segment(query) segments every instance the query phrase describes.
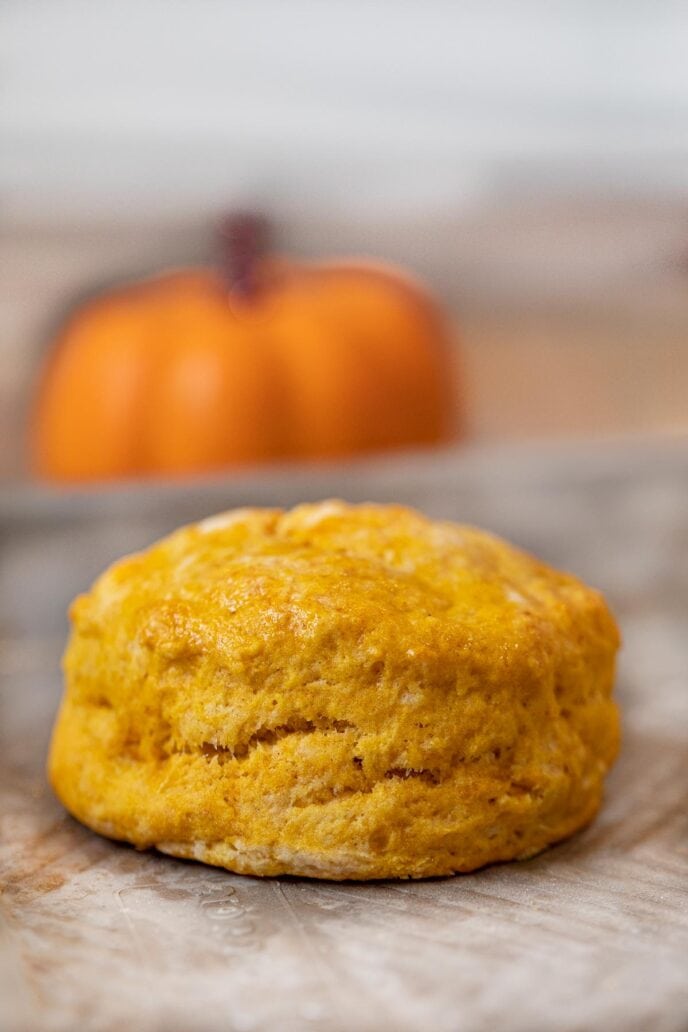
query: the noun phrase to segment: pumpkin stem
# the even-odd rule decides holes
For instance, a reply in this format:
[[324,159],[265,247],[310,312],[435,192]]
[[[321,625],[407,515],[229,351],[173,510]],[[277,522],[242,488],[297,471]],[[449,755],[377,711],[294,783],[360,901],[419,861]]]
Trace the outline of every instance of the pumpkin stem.
[[219,234],[220,244],[220,268],[231,295],[238,300],[246,301],[254,297],[260,291],[260,263],[267,250],[268,242],[268,220],[258,213],[246,212],[239,212],[225,217],[221,222]]

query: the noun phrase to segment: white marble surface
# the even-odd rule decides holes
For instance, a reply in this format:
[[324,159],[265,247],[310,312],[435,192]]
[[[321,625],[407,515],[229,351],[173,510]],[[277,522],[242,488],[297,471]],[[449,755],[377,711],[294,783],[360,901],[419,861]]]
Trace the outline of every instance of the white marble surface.
[[[310,1030],[513,1032],[646,1032],[682,1032],[688,1020],[688,842],[686,816],[688,781],[688,439],[532,449],[478,450],[316,471],[296,470],[240,480],[82,496],[20,490],[0,502],[3,533],[0,572],[1,684],[0,871],[2,1028],[8,1032],[135,1029],[139,1032]],[[600,819],[585,832],[527,863],[496,866],[468,876],[417,883],[329,884],[293,879],[255,880],[147,853],[99,839],[66,816],[44,785],[43,765],[50,722],[59,694],[58,656],[62,641],[65,602],[117,553],[144,544],[177,523],[237,504],[280,504],[329,495],[410,502],[434,514],[484,524],[602,587],[619,616],[625,639],[617,686],[626,728],[623,748]]]

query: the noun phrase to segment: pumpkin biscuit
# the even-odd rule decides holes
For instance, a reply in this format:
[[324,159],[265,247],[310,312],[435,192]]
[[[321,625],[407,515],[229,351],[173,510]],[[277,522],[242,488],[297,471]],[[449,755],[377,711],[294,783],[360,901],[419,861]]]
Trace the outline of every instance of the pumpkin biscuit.
[[293,874],[333,879],[414,878],[471,870],[491,862],[529,857],[587,824],[600,806],[604,776],[616,757],[619,739],[618,714],[611,695],[618,630],[602,597],[573,577],[553,570],[486,532],[428,518],[405,507],[329,502],[283,510],[239,509],[181,529],[148,550],[115,563],[72,607],[73,632],[65,657],[66,690],[52,740],[48,771],[56,793],[73,816],[104,835],[252,875]]

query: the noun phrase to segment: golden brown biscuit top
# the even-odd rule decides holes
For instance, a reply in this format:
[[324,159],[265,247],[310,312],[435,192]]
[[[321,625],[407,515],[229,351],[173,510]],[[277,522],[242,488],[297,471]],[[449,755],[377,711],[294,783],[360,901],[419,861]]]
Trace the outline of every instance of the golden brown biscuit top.
[[[213,623],[226,612],[248,621],[258,610],[263,617],[270,611],[290,612],[296,623],[353,615],[358,608],[384,604],[415,619],[446,616],[470,622],[476,632],[497,625],[502,633],[513,621],[519,625],[546,609],[589,594],[589,589],[569,575],[555,571],[486,532],[448,522],[432,521],[404,507],[375,505],[350,506],[338,501],[302,505],[287,513],[276,509],[238,509],[183,528],[148,550],[120,562],[100,579],[108,598],[136,608],[174,590],[175,601],[188,603],[189,610],[180,605],[180,628],[185,610]],[[86,602],[83,597],[75,605],[76,614]]]
[[[112,653],[147,665],[155,657],[156,706],[162,706],[163,726],[181,727],[184,740],[235,749],[240,739],[226,741],[228,724],[249,734],[296,719],[354,721],[359,727],[393,718],[398,729],[408,719],[414,727],[446,708],[445,719],[459,706],[462,724],[479,724],[492,683],[510,707],[537,684],[541,704],[543,678],[565,683],[596,650],[612,655],[618,642],[616,629],[601,597],[571,576],[556,572],[484,531],[430,520],[402,506],[350,505],[335,501],[301,506],[289,512],[254,509],[237,510],[182,529],[144,553],[123,560],[103,575],[90,595],[77,599],[72,612],[79,633],[111,642]],[[174,698],[164,699],[169,672],[195,664],[194,685],[203,684],[203,698],[183,699],[176,681]],[[213,665],[207,676],[196,676],[206,658]],[[135,720],[136,700],[128,699],[127,708]],[[142,706],[153,687],[140,692]]]

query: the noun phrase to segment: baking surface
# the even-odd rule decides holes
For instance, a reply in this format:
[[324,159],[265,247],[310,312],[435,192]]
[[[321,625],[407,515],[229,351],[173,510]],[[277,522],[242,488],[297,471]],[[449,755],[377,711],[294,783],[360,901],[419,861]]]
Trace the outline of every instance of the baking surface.
[[[0,561],[0,865],[2,920],[0,947],[0,1027],[4,1030],[216,1030],[476,1030],[644,1030],[681,1032],[688,1020],[688,441],[671,440],[529,450],[475,451],[361,464],[339,471],[295,471],[181,488],[133,489],[122,494],[81,497],[18,490],[0,502],[2,546]],[[49,730],[60,689],[58,659],[65,631],[64,606],[110,560],[157,537],[178,523],[238,504],[280,504],[333,495],[414,504],[431,514],[482,524],[604,589],[622,624],[625,643],[617,685],[626,727],[622,755],[609,781],[606,806],[590,829],[533,860],[452,878],[418,883],[332,884],[293,879],[257,880],[151,854],[100,839],[71,820],[52,797],[42,775]]]

